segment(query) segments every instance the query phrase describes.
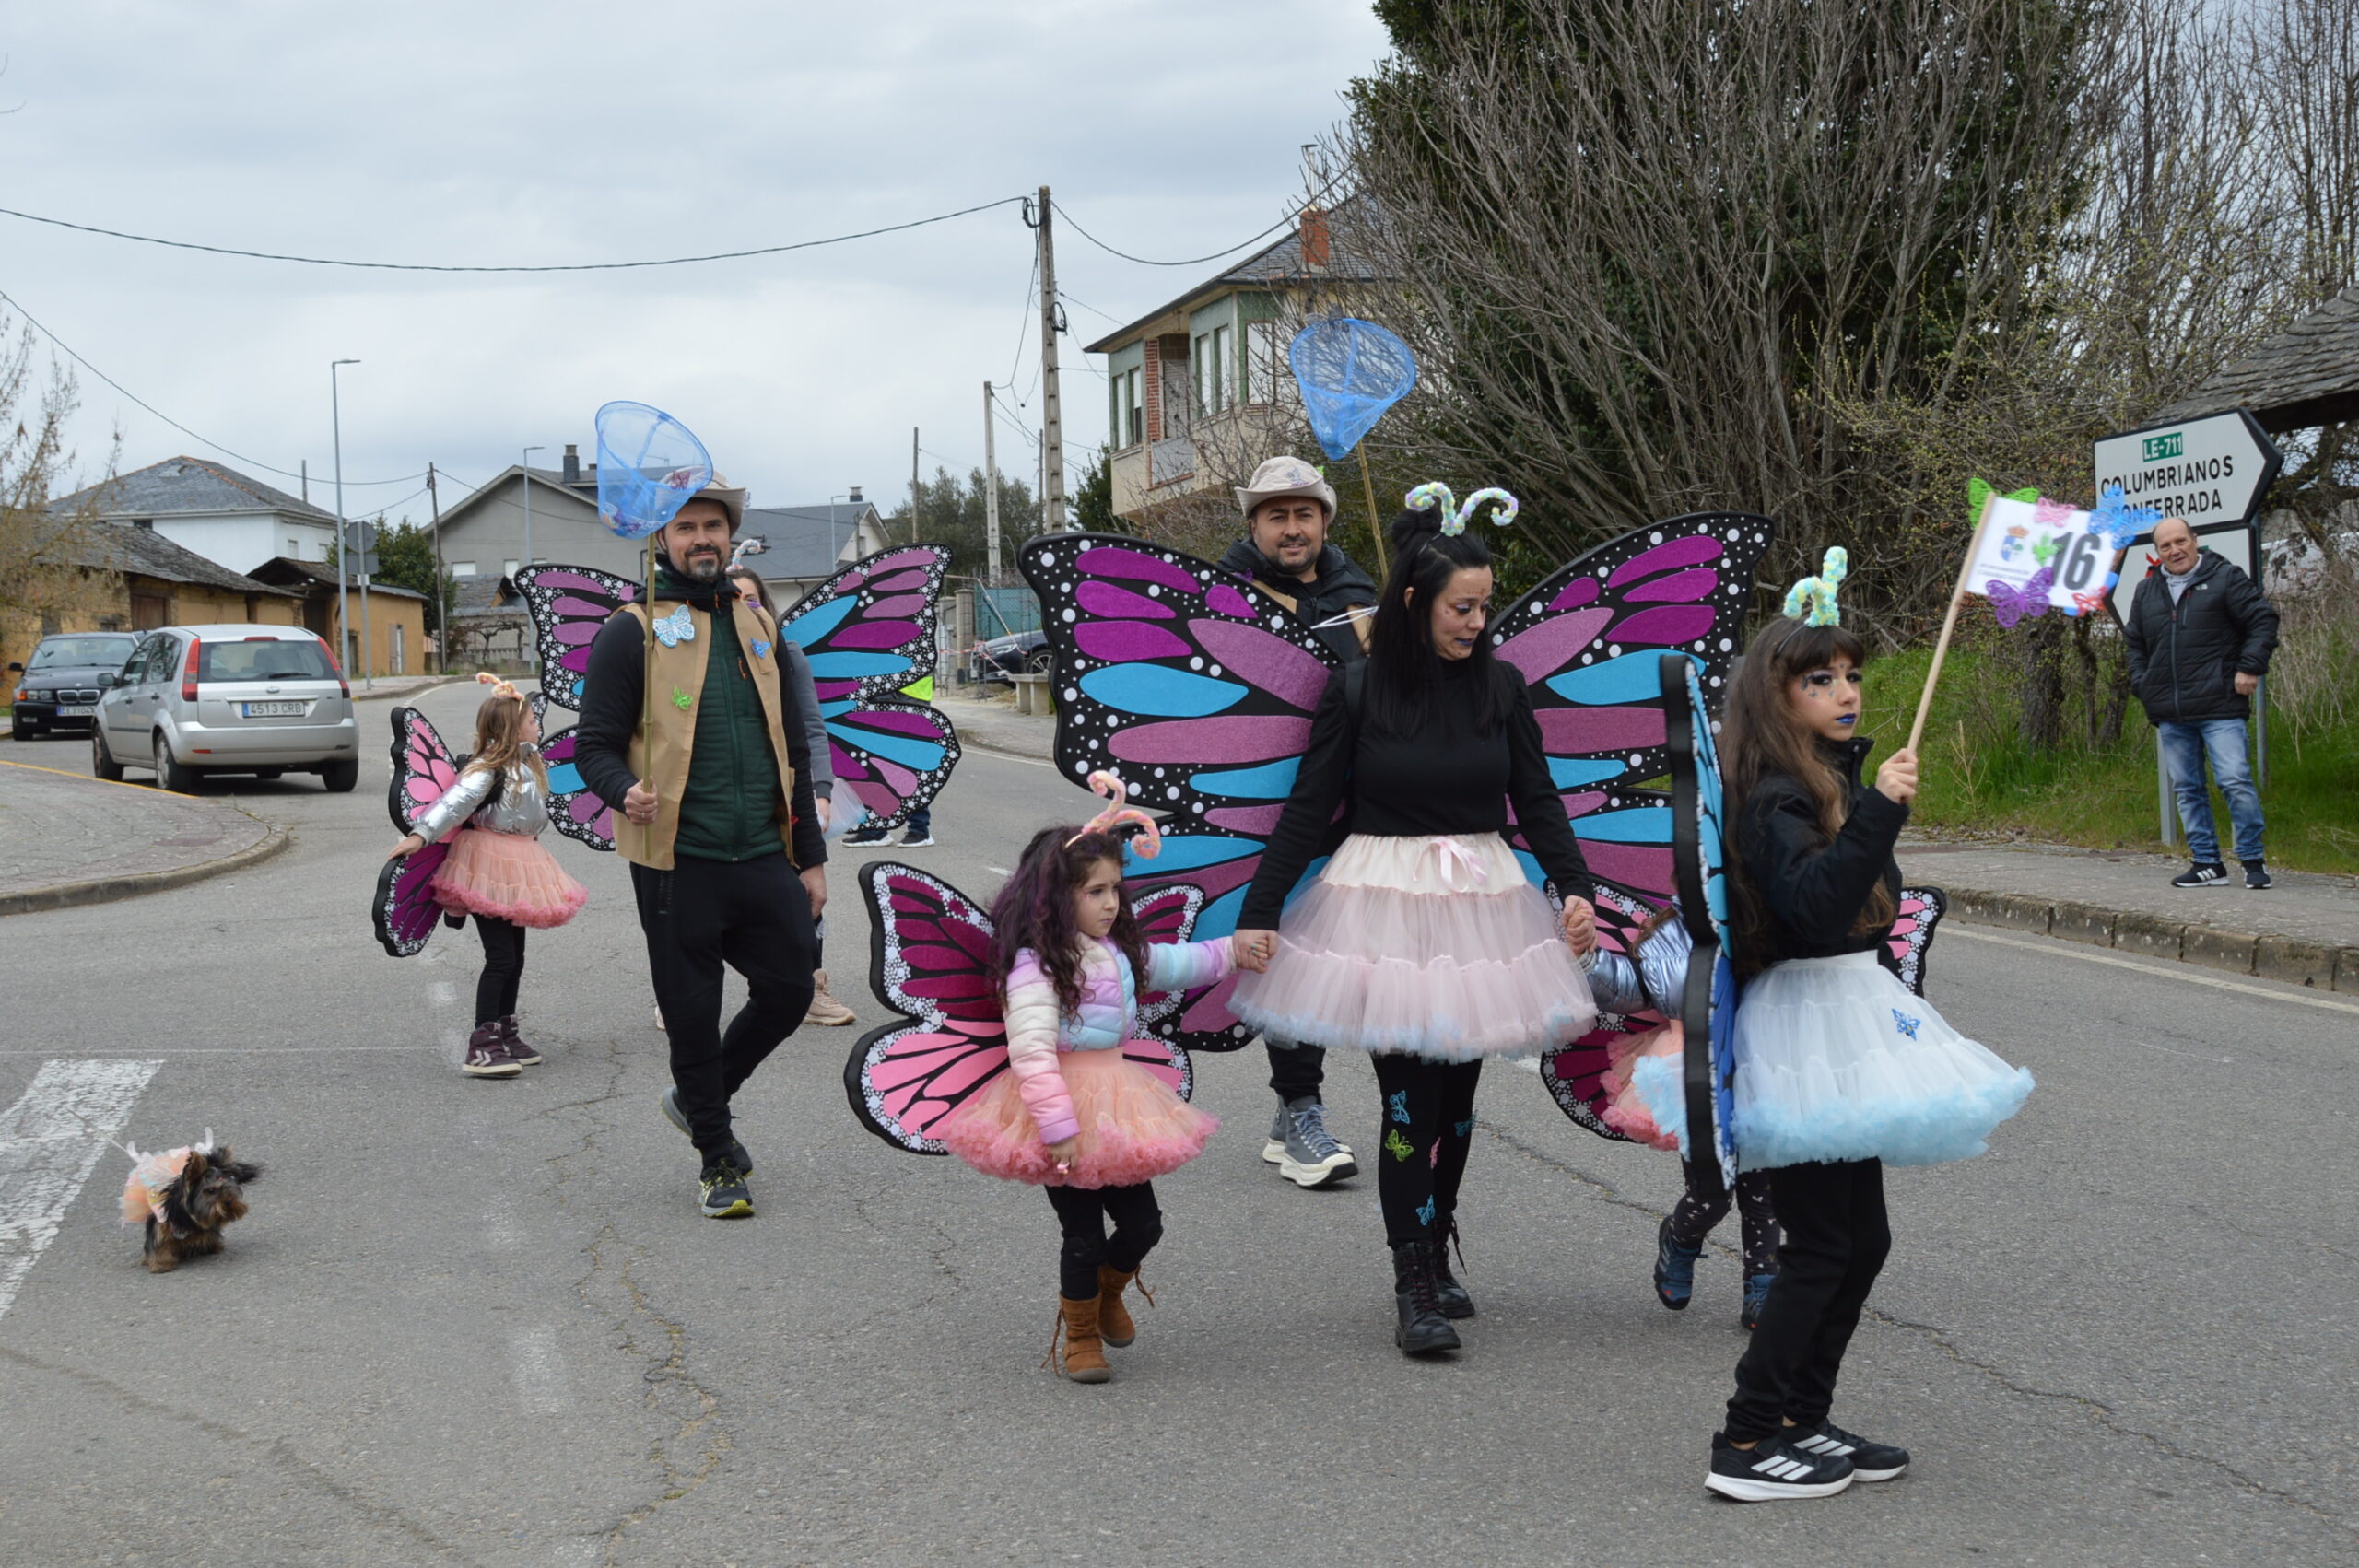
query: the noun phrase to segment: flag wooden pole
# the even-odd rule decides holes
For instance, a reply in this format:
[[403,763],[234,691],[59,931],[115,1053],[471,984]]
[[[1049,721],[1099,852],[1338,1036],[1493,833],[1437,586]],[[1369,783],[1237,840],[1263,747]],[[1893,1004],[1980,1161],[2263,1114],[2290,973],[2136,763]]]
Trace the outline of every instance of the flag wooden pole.
[[1379,579],[1389,575],[1384,542],[1385,528],[1377,506],[1371,473],[1363,440],[1357,450],[1367,501],[1370,511],[1373,544],[1379,568]]
[[1986,499],[1966,554],[1928,672],[1907,743],[1907,749],[1914,753],[1921,739],[1935,688],[1944,662],[1961,605],[1966,598],[1973,565],[1978,555],[1985,532],[1999,497],[1995,492]]

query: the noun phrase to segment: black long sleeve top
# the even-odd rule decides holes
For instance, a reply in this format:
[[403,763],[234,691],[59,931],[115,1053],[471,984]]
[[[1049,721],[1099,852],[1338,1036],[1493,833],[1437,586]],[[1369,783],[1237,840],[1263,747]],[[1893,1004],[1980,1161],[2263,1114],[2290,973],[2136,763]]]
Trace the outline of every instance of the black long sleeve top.
[[1817,804],[1802,782],[1785,774],[1769,774],[1749,792],[1738,820],[1737,850],[1776,927],[1770,951],[1755,956],[1764,965],[1784,959],[1825,957],[1875,950],[1888,938],[1890,926],[1855,933],[1860,914],[1879,879],[1897,900],[1903,882],[1894,849],[1910,810],[1860,781],[1860,771],[1873,741],[1860,737],[1839,743],[1821,743],[1820,755],[1847,784],[1849,814],[1831,843],[1821,828]]
[[[1526,682],[1514,667],[1492,661],[1490,677],[1499,683],[1505,720],[1488,732],[1478,731],[1468,715],[1471,704],[1444,691],[1435,720],[1420,733],[1402,737],[1355,722],[1346,704],[1344,673],[1332,674],[1313,717],[1310,738],[1294,786],[1238,918],[1241,929],[1276,929],[1285,896],[1323,846],[1339,804],[1349,799],[1351,832],[1377,836],[1418,837],[1508,832],[1510,808],[1534,855],[1562,896],[1594,899],[1594,884],[1549,771]],[[1446,685],[1478,677],[1470,664],[1444,665]]]

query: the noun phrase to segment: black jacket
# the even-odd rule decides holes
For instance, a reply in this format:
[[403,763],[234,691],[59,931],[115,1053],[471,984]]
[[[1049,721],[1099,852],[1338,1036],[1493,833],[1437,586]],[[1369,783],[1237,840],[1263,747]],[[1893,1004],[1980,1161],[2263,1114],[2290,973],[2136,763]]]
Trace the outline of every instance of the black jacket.
[[2265,674],[2278,638],[2278,614],[2244,570],[2207,548],[2200,551],[2192,579],[2175,604],[2158,562],[2137,585],[2124,628],[2132,687],[2154,724],[2248,718],[2250,699],[2235,689],[2236,673]]
[[1877,882],[1882,879],[1896,901],[1903,883],[1894,849],[1909,811],[1860,780],[1861,766],[1874,743],[1859,737],[1841,743],[1821,743],[1821,754],[1848,786],[1848,816],[1832,844],[1822,834],[1816,802],[1801,781],[1782,774],[1771,774],[1750,791],[1738,820],[1735,848],[1777,927],[1770,952],[1745,954],[1748,968],[1786,959],[1824,957],[1876,950],[1888,937],[1889,926],[1855,934],[1853,930]]
[[[1499,685],[1505,721],[1487,732],[1475,731],[1465,701],[1447,701],[1427,731],[1407,738],[1356,722],[1346,694],[1357,671],[1333,673],[1313,717],[1310,737],[1294,785],[1238,919],[1243,929],[1277,929],[1285,897],[1315,856],[1328,846],[1338,806],[1349,802],[1351,832],[1386,837],[1510,832],[1509,806],[1535,857],[1562,896],[1595,900],[1590,874],[1550,773],[1525,679],[1512,665],[1494,660],[1486,672]],[[1444,681],[1463,683],[1484,673],[1457,664],[1445,667]]]
[[[1307,631],[1355,606],[1373,606],[1379,596],[1373,581],[1335,545],[1325,545],[1317,560],[1314,579],[1308,584],[1279,572],[1249,537],[1237,541],[1217,563],[1222,568],[1244,576],[1293,603],[1295,616]],[[1312,632],[1344,663],[1356,662],[1366,655],[1358,633],[1349,622]]]

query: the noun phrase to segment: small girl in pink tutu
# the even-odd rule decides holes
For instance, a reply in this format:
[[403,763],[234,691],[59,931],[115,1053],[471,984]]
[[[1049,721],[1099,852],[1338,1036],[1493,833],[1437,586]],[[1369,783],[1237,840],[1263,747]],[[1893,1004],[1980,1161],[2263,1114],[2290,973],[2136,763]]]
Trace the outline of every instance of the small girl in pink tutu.
[[[1634,1080],[1644,1074],[1664,1071],[1676,1084],[1684,1051],[1684,1033],[1679,1019],[1692,944],[1674,903],[1658,911],[1633,934],[1630,955],[1598,949],[1588,977],[1599,1010],[1625,1015],[1652,1009],[1671,1021],[1656,1029],[1612,1039],[1602,1085],[1610,1098],[1601,1116],[1608,1127],[1637,1142],[1665,1152],[1678,1152],[1679,1137],[1658,1126]],[[1658,1298],[1670,1310],[1684,1311],[1692,1296],[1695,1268],[1708,1235],[1731,1207],[1731,1190],[1683,1158],[1685,1191],[1659,1228],[1653,1282]],[[1734,1203],[1740,1209],[1744,1283],[1740,1322],[1752,1330],[1776,1275],[1779,1235],[1766,1172],[1746,1170],[1733,1183]]]
[[516,1012],[527,930],[566,925],[587,901],[587,889],[563,871],[538,838],[550,823],[551,795],[537,748],[540,731],[529,703],[511,683],[480,672],[476,679],[493,689],[478,709],[474,753],[452,786],[416,821],[416,830],[395,846],[389,858],[405,858],[458,828],[457,835],[431,885],[437,902],[454,916],[473,916],[486,955],[476,991],[475,1023],[462,1071],[480,1077],[513,1077],[543,1057],[520,1036]]
[[1064,1374],[1079,1383],[1103,1383],[1111,1377],[1102,1345],[1127,1346],[1136,1332],[1121,1296],[1161,1235],[1160,1212],[1150,1181],[1195,1158],[1217,1126],[1124,1049],[1160,1058],[1163,1048],[1133,1039],[1139,993],[1210,986],[1240,965],[1259,969],[1267,954],[1241,936],[1183,944],[1144,942],[1122,884],[1123,826],[1136,826],[1144,856],[1159,848],[1152,818],[1121,805],[1083,827],[1059,826],[1036,834],[993,906],[990,973],[1003,994],[1009,1070],[935,1125],[933,1132],[952,1153],[986,1175],[1043,1186],[1063,1232],[1059,1293]]

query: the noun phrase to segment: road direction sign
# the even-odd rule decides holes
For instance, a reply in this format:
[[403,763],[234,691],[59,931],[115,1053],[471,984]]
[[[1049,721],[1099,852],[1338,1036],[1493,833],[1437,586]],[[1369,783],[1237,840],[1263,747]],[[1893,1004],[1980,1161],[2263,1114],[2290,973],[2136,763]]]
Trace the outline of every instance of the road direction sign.
[[[2098,499],[2109,486],[2120,485],[2129,505],[2156,508],[2164,517],[2186,519],[2202,544],[2226,556],[2259,580],[2257,530],[2251,526],[2260,499],[2282,468],[2283,455],[2248,414],[2240,409],[2184,422],[2152,427],[2100,439],[2092,447]],[[2141,534],[2124,557],[2112,600],[2118,614],[2126,617],[2135,587],[2152,560],[2151,533]]]

